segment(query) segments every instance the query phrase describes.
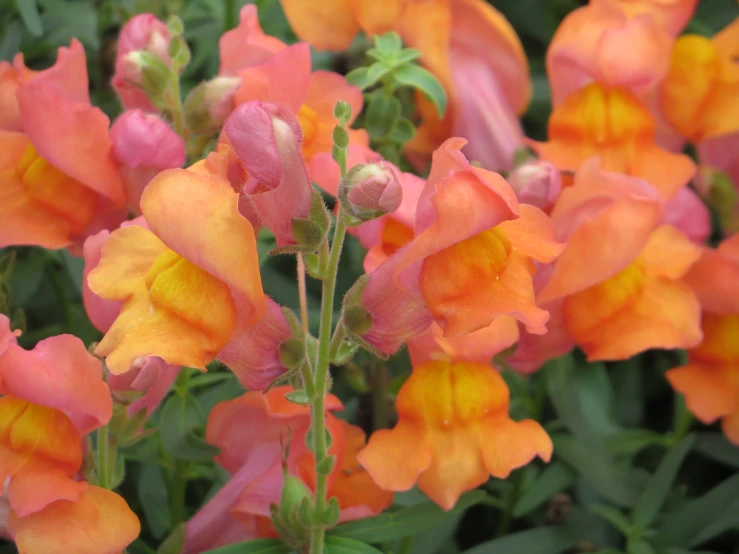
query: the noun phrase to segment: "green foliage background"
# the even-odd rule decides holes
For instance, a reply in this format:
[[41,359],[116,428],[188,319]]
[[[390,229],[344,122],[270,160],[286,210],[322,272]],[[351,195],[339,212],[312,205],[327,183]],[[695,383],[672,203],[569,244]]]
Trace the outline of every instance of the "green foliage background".
[[[505,371],[512,395],[513,418],[534,417],[543,422],[555,441],[555,455],[551,465],[529,465],[505,481],[492,480],[480,490],[468,493],[452,513],[441,512],[416,491],[398,495],[393,513],[337,527],[328,546],[334,552],[394,552],[406,554],[549,554],[596,551],[605,554],[685,554],[689,552],[739,554],[739,449],[726,442],[719,429],[694,424],[681,399],[673,394],[662,373],[684,361],[683,352],[649,352],[623,363],[587,364],[577,353],[552,362],[529,380]],[[20,50],[32,69],[52,65],[58,47],[77,37],[87,50],[92,100],[113,118],[121,111],[109,84],[113,69],[116,36],[122,24],[135,13],[151,11],[163,19],[175,13],[183,20],[194,58],[183,75],[185,91],[217,72],[219,35],[238,24],[238,11],[244,2],[227,0],[0,0],[0,59],[9,60]],[[238,383],[224,368],[214,366],[208,375],[184,371],[174,391],[150,423],[151,429],[165,428],[124,451],[127,473],[119,489],[142,520],[143,534],[128,552],[150,554],[184,521],[225,482],[227,475],[210,461],[213,451],[201,438],[207,414],[215,403],[241,394]],[[89,344],[101,338],[86,318],[80,295],[82,261],[64,251],[50,252],[35,248],[15,248],[13,269],[0,265],[0,311],[13,315],[17,324],[27,330],[19,340],[26,348],[55,333],[73,333]],[[544,138],[551,103],[543,55],[562,17],[583,3],[575,0],[497,0],[492,3],[508,17],[520,36],[529,58],[535,95],[523,122],[530,137]],[[335,391],[346,403],[345,416],[368,430],[393,422],[392,399],[410,368],[405,353],[382,365],[363,357],[335,373]],[[293,257],[266,258],[271,239],[260,236],[264,289],[279,303],[298,309]],[[710,36],[739,14],[735,0],[702,0],[688,31]],[[276,0],[258,0],[263,30],[288,42],[296,41]],[[361,273],[363,252],[355,240],[347,243],[339,277],[339,294],[343,294]],[[345,72],[362,61],[352,52],[345,54],[314,53],[314,65]],[[317,328],[319,285],[308,280],[312,328]],[[266,552],[272,543],[229,549],[231,553]],[[380,550],[362,550],[351,540],[375,543]],[[14,553],[13,545],[0,546],[1,554]]]

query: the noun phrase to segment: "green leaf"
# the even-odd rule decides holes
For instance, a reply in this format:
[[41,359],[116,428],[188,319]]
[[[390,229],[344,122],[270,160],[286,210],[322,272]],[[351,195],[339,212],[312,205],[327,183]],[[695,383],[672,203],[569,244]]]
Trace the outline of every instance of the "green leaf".
[[422,57],[423,53],[419,50],[411,48],[407,48],[398,53],[392,60],[392,65],[397,66],[407,64],[418,59]]
[[547,372],[547,384],[548,394],[558,416],[571,432],[576,436],[582,439],[587,438],[589,434],[575,385],[576,379],[576,368],[574,359],[568,354],[546,364],[543,370]]
[[91,9],[87,1],[39,0],[44,9],[42,19],[46,32],[45,40],[55,44],[67,43],[73,37],[77,38],[88,48],[96,50],[100,49],[100,42],[98,36],[98,16],[99,10]]
[[370,86],[369,84],[368,67],[360,67],[351,71],[345,76],[348,83],[352,85],[356,86],[363,90],[364,90]]
[[585,367],[576,369],[574,382],[577,390],[580,408],[586,416],[585,423],[593,436],[608,436],[620,432],[620,427],[615,420],[613,407],[613,390],[605,366],[601,363],[596,364],[589,364]]
[[582,538],[582,531],[581,526],[573,525],[564,525],[560,526],[547,526],[508,535],[498,539],[483,543],[463,553],[465,554],[558,554],[566,551],[578,544]]
[[707,457],[730,467],[739,469],[739,448],[728,441],[723,433],[719,432],[707,432],[698,434],[695,446],[695,451]]
[[15,3],[20,15],[22,21],[29,33],[35,37],[40,37],[43,33],[43,28],[37,5],[36,0],[15,0]]
[[378,94],[371,99],[366,114],[366,128],[371,138],[378,141],[388,135],[394,126],[400,115],[401,109],[400,101],[396,98]]
[[559,435],[552,437],[554,444],[554,449],[561,459],[578,472],[582,477],[601,496],[619,506],[628,507],[634,505],[640,494],[640,488],[631,481],[629,471],[617,466],[606,452],[595,446],[568,436]]
[[384,53],[389,54],[396,54],[402,49],[402,41],[397,32],[388,32],[374,37],[375,46]]
[[194,431],[198,428],[202,428],[204,419],[197,401],[191,394],[174,394],[166,402],[161,414],[161,422],[160,435],[164,448],[176,459],[191,461],[209,461],[218,453],[219,449],[209,444]]
[[646,486],[632,513],[632,519],[635,525],[645,529],[653,523],[663,506],[677,475],[678,471],[686,456],[695,442],[696,437],[691,434],[667,454]]
[[625,515],[619,510],[603,504],[592,504],[587,508],[590,512],[599,516],[600,518],[609,523],[616,529],[626,536],[630,534],[632,526],[631,523]]
[[175,527],[171,534],[167,537],[157,550],[157,554],[180,554],[184,545],[184,541],[187,528],[186,523],[181,523]]
[[413,505],[394,512],[381,514],[377,516],[342,524],[329,531],[329,534],[349,538],[368,543],[374,543],[391,541],[415,535],[429,529],[433,528],[450,517],[463,511],[482,500],[485,496],[485,492],[476,490],[465,493],[459,500],[454,508],[447,513],[431,501]]
[[604,439],[604,444],[607,451],[616,456],[628,456],[630,457],[651,446],[668,446],[672,438],[668,436],[645,429],[625,429]]
[[520,497],[514,508],[513,515],[518,518],[524,516],[545,503],[555,494],[568,488],[574,484],[576,479],[575,473],[565,465],[555,461],[550,464],[529,484]]
[[325,550],[326,554],[382,554],[381,551],[367,544],[356,540],[338,536],[327,536],[325,540]]
[[657,534],[651,541],[655,546],[662,547],[672,546],[685,547],[693,547],[711,539],[739,524],[739,475],[735,475],[721,483],[699,498],[690,502],[678,511],[665,517],[657,530]]
[[188,390],[192,391],[208,387],[212,385],[219,384],[230,379],[232,374],[222,371],[210,372],[198,375],[191,379],[188,384]]
[[641,540],[635,541],[630,541],[627,548],[627,554],[655,554],[655,551],[653,547],[645,541]]
[[167,487],[160,466],[152,464],[144,464],[138,482],[137,488],[140,504],[150,531],[155,538],[159,539],[165,536],[171,525],[171,514]]
[[295,390],[285,394],[285,398],[292,403],[300,405],[305,406],[311,403],[311,400],[306,391],[302,390]]
[[412,87],[422,92],[426,98],[430,100],[435,106],[440,117],[443,117],[446,110],[447,102],[447,94],[438,79],[429,71],[417,65],[408,64],[395,68],[392,74],[394,80],[398,85]]
[[10,61],[20,49],[23,31],[23,26],[18,20],[12,20],[5,28],[4,35],[0,41],[0,60],[5,61]]
[[292,554],[293,550],[282,542],[276,539],[255,539],[257,540],[248,541],[226,546],[212,550],[209,550],[202,554]]
[[403,144],[412,140],[415,135],[415,128],[412,122],[406,118],[401,117],[396,120],[394,125],[390,133],[390,138],[395,142]]

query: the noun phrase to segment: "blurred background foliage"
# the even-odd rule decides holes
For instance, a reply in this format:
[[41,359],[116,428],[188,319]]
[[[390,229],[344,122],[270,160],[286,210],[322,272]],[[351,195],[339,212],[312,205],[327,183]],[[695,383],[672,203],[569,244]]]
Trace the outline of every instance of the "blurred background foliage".
[[[597,551],[603,554],[685,554],[689,552],[739,553],[739,450],[728,443],[718,429],[695,426],[680,397],[675,396],[663,377],[664,371],[683,362],[684,352],[651,352],[624,362],[588,365],[578,353],[556,360],[528,380],[505,370],[512,397],[513,418],[534,417],[542,421],[555,440],[555,459],[549,466],[531,464],[505,481],[493,481],[465,496],[460,507],[475,506],[444,515],[430,508],[417,512],[426,525],[414,540],[389,541],[386,550],[408,554],[548,554]],[[135,13],[152,12],[164,20],[173,13],[182,18],[194,58],[183,74],[183,92],[218,72],[218,37],[237,25],[241,0],[0,0],[0,60],[10,60],[21,51],[29,68],[41,69],[54,63],[57,48],[76,36],[86,48],[92,101],[114,119],[121,109],[110,87],[118,30]],[[200,438],[209,409],[217,402],[240,395],[239,385],[224,369],[214,366],[211,373],[184,372],[172,397],[155,416],[151,426],[172,426],[162,412],[178,409],[189,410],[184,429],[166,429],[170,435],[188,434],[186,447],[160,440],[157,433],[125,452],[128,474],[120,489],[143,522],[142,537],[128,552],[150,554],[178,523],[189,517],[224,482],[227,475],[210,461],[212,453]],[[0,311],[13,315],[18,326],[27,329],[19,341],[27,348],[46,336],[72,332],[89,345],[101,337],[88,321],[81,300],[82,260],[65,251],[51,252],[32,247],[0,252]],[[576,0],[494,0],[493,5],[504,13],[518,32],[529,58],[535,94],[523,122],[529,137],[544,138],[551,106],[545,70],[545,51],[563,16],[585,2]],[[393,396],[408,373],[407,355],[401,353],[384,365],[362,355],[335,373],[335,392],[347,401],[345,415],[368,430],[393,424]],[[267,257],[272,245],[268,234],[260,235],[264,289],[278,302],[298,310],[293,257]],[[702,0],[688,31],[710,36],[739,14],[736,0]],[[288,43],[296,41],[277,0],[258,0],[262,29]],[[340,272],[338,294],[342,295],[362,272],[363,251],[357,241],[348,241]],[[314,66],[345,72],[361,62],[361,55],[350,53],[314,53]],[[308,280],[312,328],[317,327],[319,284]],[[414,491],[397,496],[398,507],[419,506],[424,496]],[[172,497],[173,479],[187,481],[186,497]],[[3,546],[0,553],[13,552],[12,546]],[[185,465],[174,459],[185,456]]]

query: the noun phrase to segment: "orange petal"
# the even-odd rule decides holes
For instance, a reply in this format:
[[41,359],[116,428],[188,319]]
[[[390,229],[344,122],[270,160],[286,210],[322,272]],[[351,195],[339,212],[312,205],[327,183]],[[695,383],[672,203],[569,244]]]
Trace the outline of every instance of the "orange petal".
[[499,227],[506,235],[517,252],[522,255],[528,256],[541,262],[548,263],[556,259],[565,249],[565,244],[557,242],[555,228],[550,218],[542,210],[527,204],[520,204],[519,209],[519,218],[502,222]]
[[739,244],[739,235],[735,235],[732,239],[727,239],[716,249],[705,248],[700,259],[692,266],[683,279],[696,293],[704,309],[711,312],[725,315],[739,313],[739,297],[736,293],[736,285],[739,281],[739,256],[731,256],[733,245]]
[[329,0],[318,2],[307,2],[303,0],[280,0],[291,27],[301,40],[306,41],[319,50],[346,50],[359,30],[359,25],[355,19],[354,4],[351,0]]
[[484,420],[479,429],[479,437],[484,463],[488,472],[495,477],[502,479],[506,479],[512,470],[524,466],[538,456],[547,463],[550,459],[553,448],[552,441],[540,424],[532,420],[526,420],[518,422],[512,420],[506,416],[489,417]]
[[253,5],[245,5],[240,12],[240,21],[238,27],[224,33],[219,40],[220,64],[218,75],[232,75],[242,68],[258,64],[268,60],[274,53],[285,48],[285,44],[277,38],[265,34],[260,27],[258,18],[257,7]]
[[684,395],[687,407],[696,417],[706,424],[711,424],[720,417],[727,416],[735,412],[737,408],[737,390],[733,376],[736,370],[732,367],[718,364],[712,364],[690,363],[690,364],[672,369],[666,372],[665,376],[675,390]]
[[[451,89],[451,81],[448,52],[450,40],[451,16],[451,0],[430,0],[423,2],[405,2],[402,18],[398,23],[398,31],[406,44],[410,47],[420,50],[423,54],[422,61],[425,66],[436,75],[447,90]],[[432,33],[427,31],[433,29]]]
[[575,331],[568,320],[568,329],[586,353],[589,360],[614,360],[625,359],[650,348],[689,348],[699,343],[702,337],[700,326],[700,304],[691,289],[681,282],[659,277],[649,280],[635,304],[620,311],[601,325],[582,335]]
[[422,472],[418,479],[418,487],[441,507],[446,510],[453,508],[462,493],[475,488],[488,480],[489,473],[484,464],[478,437],[473,429],[440,429],[432,432],[429,439],[434,450],[433,460],[428,469]]
[[27,554],[67,554],[71,552],[78,554],[118,554],[136,539],[140,531],[140,525],[138,519],[121,497],[113,492],[90,485],[81,495],[78,501],[61,500],[48,505],[45,509],[22,518],[11,512],[8,521],[8,528],[20,552]]
[[701,248],[688,239],[684,233],[670,225],[662,225],[653,232],[639,256],[639,260],[649,273],[672,279],[678,279],[684,276],[691,266],[697,261],[701,254]]
[[176,169],[162,172],[149,183],[141,199],[141,208],[152,231],[171,249],[229,287],[235,305],[238,318],[236,333],[256,322],[264,311],[265,303],[261,282],[255,236],[251,223],[239,213],[238,206],[239,195],[233,190],[229,182],[219,177],[192,173],[185,170]]
[[401,16],[402,10],[405,4],[404,0],[386,0],[382,1],[372,0],[355,0],[355,14],[361,28],[369,36],[380,34],[395,30],[396,25]]
[[722,429],[728,440],[739,447],[739,409],[735,409],[731,414],[722,419]]
[[24,517],[45,508],[48,504],[60,500],[76,502],[88,486],[86,482],[75,481],[62,471],[53,467],[30,464],[11,478],[7,491],[11,506],[18,517]]
[[655,145],[642,145],[635,153],[631,163],[630,174],[641,178],[655,186],[665,200],[672,200],[679,190],[691,180],[697,168],[691,158],[684,154],[669,152]]
[[405,422],[401,420],[392,430],[384,429],[376,431],[372,434],[366,447],[358,453],[357,460],[368,472],[376,484],[384,490],[401,491],[409,490],[414,485],[420,474],[432,464],[432,446],[424,436],[424,432],[416,422]]
[[117,230],[112,233],[103,248],[101,260],[88,276],[88,285],[93,293],[108,300],[126,300],[137,291],[144,282],[149,271],[157,258],[168,250],[165,244],[147,228],[137,225],[132,225]]

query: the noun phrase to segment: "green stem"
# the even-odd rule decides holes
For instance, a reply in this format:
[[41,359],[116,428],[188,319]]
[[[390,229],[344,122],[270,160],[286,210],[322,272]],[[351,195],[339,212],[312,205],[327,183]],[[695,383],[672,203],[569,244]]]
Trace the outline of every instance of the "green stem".
[[69,332],[72,324],[73,316],[72,304],[65,290],[65,288],[58,274],[58,267],[52,253],[46,252],[46,265],[47,271],[52,287],[63,312],[65,332]]
[[190,141],[185,129],[183,108],[180,87],[180,82],[179,67],[172,67],[171,74],[171,90],[170,88],[171,98],[170,105],[171,105],[173,125],[176,133],[183,138],[186,145]]
[[519,470],[513,474],[512,481],[512,488],[508,494],[506,506],[501,516],[496,533],[496,537],[502,537],[508,533],[512,519],[513,510],[518,499],[524,476],[523,471]]
[[[342,208],[340,205],[330,252],[326,276],[323,282],[318,354],[314,377],[314,391],[311,408],[313,445],[317,467],[327,455],[328,446],[326,440],[325,417],[325,399],[327,387],[330,360],[329,356],[332,327],[333,307],[338,265],[347,227]],[[320,514],[325,513],[327,489],[327,474],[316,472],[315,502],[315,513]],[[323,554],[325,529],[321,524],[312,528],[310,554]],[[345,164],[343,168],[342,174],[345,174]]]
[[97,434],[97,481],[99,487],[110,490],[112,482],[112,477],[109,470],[110,466],[109,455],[110,457],[110,451],[109,428],[107,424],[98,429]]
[[329,350],[329,360],[334,361],[346,335],[345,329],[343,324],[339,323],[336,328],[331,339]]

